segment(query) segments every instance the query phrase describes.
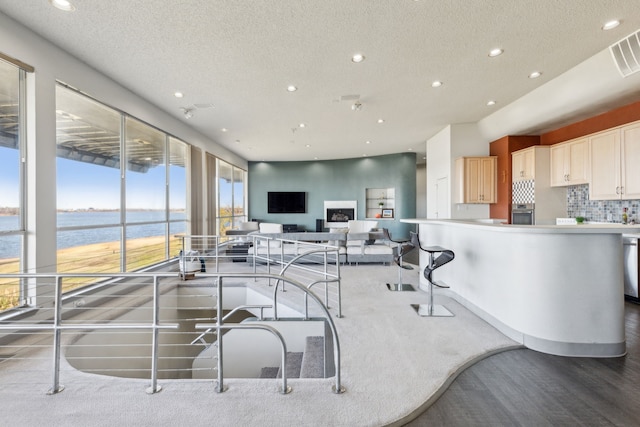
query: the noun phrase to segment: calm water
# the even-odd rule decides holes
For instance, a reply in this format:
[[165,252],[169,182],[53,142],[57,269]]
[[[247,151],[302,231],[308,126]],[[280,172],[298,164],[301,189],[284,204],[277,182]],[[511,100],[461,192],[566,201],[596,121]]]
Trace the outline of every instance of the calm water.
[[[90,244],[116,241],[120,240],[120,227],[109,227],[105,228],[59,232],[57,238],[57,248],[60,249]],[[127,214],[127,221],[129,225],[127,229],[127,238],[132,239],[165,235],[165,224],[133,225],[130,223],[156,221],[162,221],[165,213],[156,211],[145,211],[143,212],[131,212]],[[120,212],[60,212],[57,216],[57,227],[84,226],[94,226],[120,223]],[[8,236],[0,239],[0,259],[19,257],[19,238],[15,236]],[[0,216],[0,231],[10,230],[18,228],[18,218],[14,216]],[[171,224],[171,234],[181,233],[185,232],[185,222]],[[171,212],[171,220],[185,220],[185,214],[183,213]]]

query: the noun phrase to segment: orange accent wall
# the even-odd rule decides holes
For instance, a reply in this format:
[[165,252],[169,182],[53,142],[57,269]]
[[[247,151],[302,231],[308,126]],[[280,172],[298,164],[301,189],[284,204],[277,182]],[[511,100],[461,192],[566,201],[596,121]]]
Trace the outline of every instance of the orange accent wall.
[[497,203],[490,205],[490,218],[499,219],[506,219],[510,222],[511,215],[512,193],[512,162],[511,153],[528,147],[540,144],[540,136],[506,136],[490,143],[490,155],[497,156]]
[[490,155],[498,157],[497,164],[498,169],[497,198],[498,202],[490,205],[490,217],[495,219],[506,218],[510,221],[511,215],[512,193],[512,162],[511,153],[534,145],[551,145],[594,133],[640,120],[640,102],[636,102],[566,126],[543,134],[539,136],[506,136],[490,143]]
[[576,138],[605,130],[632,122],[640,120],[640,102],[636,102],[587,119],[546,133],[540,136],[540,145],[551,145]]

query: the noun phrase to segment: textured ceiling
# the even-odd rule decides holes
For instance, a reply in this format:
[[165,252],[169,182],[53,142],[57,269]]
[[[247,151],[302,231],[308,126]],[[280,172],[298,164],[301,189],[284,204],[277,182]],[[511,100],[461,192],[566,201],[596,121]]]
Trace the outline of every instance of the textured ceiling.
[[[597,0],[478,1],[474,0],[423,1],[405,0],[161,0],[110,1],[72,0],[77,10],[69,14],[53,8],[47,0],[0,0],[0,10],[161,108],[185,121],[180,107],[211,103],[214,108],[196,109],[188,124],[248,160],[302,160],[344,158],[403,152],[410,149],[423,154],[426,140],[448,124],[476,122],[546,83],[640,28],[638,0],[603,1]],[[563,121],[585,117],[591,112],[588,106],[561,115],[557,123],[545,121],[544,128],[528,124],[527,132],[546,130]],[[622,19],[622,25],[606,33],[600,29],[603,23],[613,18]],[[360,95],[361,111],[351,110],[352,101],[339,101],[344,95]],[[497,58],[488,58],[488,51],[497,46],[506,52]],[[353,63],[350,56],[359,52],[367,56],[363,63]],[[543,73],[539,79],[526,78],[534,69]],[[300,90],[290,94],[285,87],[294,83]],[[172,95],[177,89],[186,95],[181,101]],[[430,87],[433,80],[445,82],[441,88]],[[491,108],[485,104],[491,99],[498,103]],[[616,100],[607,100],[607,107],[616,106]]]

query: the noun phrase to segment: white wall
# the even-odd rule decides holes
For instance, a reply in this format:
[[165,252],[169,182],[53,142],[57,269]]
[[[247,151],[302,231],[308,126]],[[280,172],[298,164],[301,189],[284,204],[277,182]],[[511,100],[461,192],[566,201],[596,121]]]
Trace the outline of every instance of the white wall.
[[460,157],[467,156],[484,156],[489,154],[489,141],[482,138],[476,124],[467,123],[450,125],[446,127],[427,141],[426,185],[427,197],[427,218],[453,219],[484,218],[489,218],[489,205],[483,204],[453,204],[453,190],[457,184],[458,178],[455,174],[455,160]]
[[416,165],[416,218],[426,218],[427,214],[427,179],[426,164],[427,163]]
[[[458,178],[455,174],[455,160],[460,157],[469,156],[489,156],[489,141],[483,139],[480,134],[477,124],[473,123],[459,124],[451,125],[451,156],[450,163],[452,180],[451,191],[459,185]],[[485,218],[489,217],[489,204],[451,204],[451,218],[456,219]]]
[[[447,126],[427,141],[426,146],[427,157],[426,162],[426,188],[427,196],[426,217],[431,219],[436,218],[450,218],[451,186],[450,186],[452,170],[450,166],[451,160],[451,126]],[[437,199],[437,182],[444,179],[448,180],[448,187],[446,192],[449,196],[448,201],[440,206],[438,206]]]

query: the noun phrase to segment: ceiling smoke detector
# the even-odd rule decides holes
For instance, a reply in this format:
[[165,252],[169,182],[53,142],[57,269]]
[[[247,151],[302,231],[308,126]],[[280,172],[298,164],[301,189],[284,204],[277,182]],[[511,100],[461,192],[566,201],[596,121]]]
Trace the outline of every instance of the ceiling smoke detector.
[[181,108],[181,109],[183,112],[185,119],[191,119],[193,116],[193,109],[189,108]]
[[183,113],[185,118],[188,119],[192,118],[195,110],[199,109],[212,108],[214,104],[208,103],[205,103],[201,104],[194,104],[188,107],[180,107],[180,109]]
[[353,105],[352,103],[351,109],[354,111],[360,111],[362,108],[362,103],[361,105],[360,101],[356,101]]

